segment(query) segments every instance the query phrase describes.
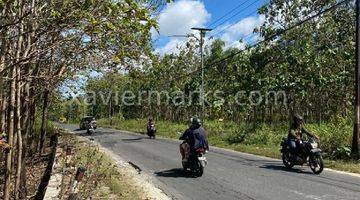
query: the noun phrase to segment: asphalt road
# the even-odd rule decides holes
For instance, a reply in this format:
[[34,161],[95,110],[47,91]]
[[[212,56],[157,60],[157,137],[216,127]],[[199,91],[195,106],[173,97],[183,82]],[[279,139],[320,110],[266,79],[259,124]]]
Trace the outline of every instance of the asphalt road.
[[[99,128],[94,135],[85,137],[92,137],[104,147],[141,168],[142,171],[149,174],[154,178],[154,183],[160,187],[166,194],[175,199],[239,199],[246,200],[250,199],[269,200],[287,200],[291,199],[301,200],[305,199],[324,200],[360,200],[360,177],[352,176],[329,171],[325,171],[320,175],[313,175],[308,166],[297,167],[293,170],[286,170],[280,161],[257,156],[234,152],[210,147],[210,152],[207,154],[208,164],[203,176],[199,178],[190,177],[182,171],[180,157],[178,149],[179,142],[174,140],[162,139],[151,140],[146,137],[147,136],[127,133],[112,129],[105,129]],[[77,134],[84,135],[84,131],[77,131],[77,125],[60,125],[63,127]]]

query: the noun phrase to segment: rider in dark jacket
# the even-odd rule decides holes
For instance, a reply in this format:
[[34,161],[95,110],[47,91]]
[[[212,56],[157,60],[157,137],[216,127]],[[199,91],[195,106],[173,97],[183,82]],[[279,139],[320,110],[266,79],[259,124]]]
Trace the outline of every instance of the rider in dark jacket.
[[[202,148],[205,150],[209,150],[209,147],[207,138],[206,133],[203,127],[202,128],[201,120],[198,118],[192,118],[190,128],[185,131],[179,139],[184,141],[180,146],[180,150],[183,159],[186,158],[186,154],[188,154],[200,148]],[[189,148],[186,148],[188,144]],[[191,152],[186,152],[189,150]]]
[[303,118],[299,115],[294,115],[292,123],[289,130],[288,136],[288,140],[289,146],[293,154],[296,154],[302,148],[301,143],[301,142],[303,139],[303,134],[305,134],[309,137],[313,137],[317,139],[318,139],[318,137],[304,128],[303,126],[304,122]]
[[155,138],[156,129],[155,127],[155,123],[152,118],[149,118],[147,125],[147,132],[148,136]]

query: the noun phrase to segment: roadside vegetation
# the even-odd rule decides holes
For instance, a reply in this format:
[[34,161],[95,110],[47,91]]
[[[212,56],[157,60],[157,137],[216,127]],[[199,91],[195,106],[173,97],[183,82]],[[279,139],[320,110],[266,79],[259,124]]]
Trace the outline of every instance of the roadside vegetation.
[[[53,147],[56,145],[56,136],[59,131],[52,122],[48,122],[46,128],[47,135],[46,136],[46,140],[42,154],[38,154],[38,145],[40,137],[41,127],[41,120],[36,119],[33,128],[33,137],[28,139],[28,144],[26,148],[24,148],[24,156],[21,163],[22,167],[20,171],[21,178],[26,177],[26,179],[21,179],[21,182],[19,186],[20,190],[25,191],[19,195],[18,199],[35,199],[40,196],[43,191],[39,191],[39,187],[43,182],[43,178],[47,172],[48,165],[52,162],[51,157]],[[5,160],[6,152],[7,150],[0,146],[0,184],[0,195],[2,198],[4,194],[3,191],[5,186],[4,184],[4,176],[6,164]],[[12,171],[11,178],[16,178],[17,176],[16,171]],[[10,183],[9,187],[12,191],[15,187],[14,183]],[[11,197],[15,200],[14,196]]]
[[[219,121],[211,120],[213,121],[205,121],[205,128],[207,131],[210,145],[230,149],[237,151],[275,158],[281,159],[280,148],[280,143],[283,137],[287,137],[288,129],[289,124],[280,124],[276,125],[260,124],[258,125],[242,123],[238,124],[233,122]],[[360,161],[355,161],[351,159],[350,143],[352,134],[352,126],[351,121],[343,120],[340,120],[325,124],[306,124],[307,129],[320,137],[320,142],[321,148],[324,152],[326,167],[349,172],[360,173]],[[138,119],[124,120],[113,118],[111,119],[102,119],[98,120],[98,125],[102,127],[107,127],[139,133],[146,134],[146,127],[147,119]],[[161,120],[156,122],[157,130],[157,135],[168,138],[179,139],[179,132],[184,132],[187,127],[187,122],[179,123]]]
[[[48,138],[47,126],[51,114],[55,115],[58,109],[56,103],[64,92],[59,87],[68,81],[78,80],[81,73],[97,70],[115,71],[123,69],[132,69],[134,59],[139,63],[143,63],[142,57],[151,57],[150,29],[156,28],[156,20],[151,18],[151,13],[164,5],[165,1],[129,0],[124,1],[102,0],[57,0],[53,1],[37,0],[18,0],[12,1],[0,0],[0,109],[0,127],[1,141],[7,148],[0,147],[4,154],[1,158],[1,196],[3,200],[16,199],[26,199],[30,191],[22,185],[30,178],[24,171],[30,167],[26,161],[29,155],[42,155],[46,153]],[[40,131],[35,131],[34,123],[37,117],[41,120]]]
[[[138,200],[142,199],[144,192],[131,181],[131,175],[126,173],[125,171],[121,171],[114,160],[105,153],[100,151],[98,147],[93,143],[91,141],[79,140],[74,135],[66,133],[62,133],[60,137],[61,143],[58,145],[63,148],[62,161],[62,168],[67,170],[62,179],[61,192],[59,195],[60,200],[69,198],[70,191],[76,174],[76,169],[83,166],[86,170],[84,174],[84,178],[78,183],[76,197],[79,199],[111,199]],[[71,148],[72,157],[70,161],[66,162],[65,153],[67,148]]]

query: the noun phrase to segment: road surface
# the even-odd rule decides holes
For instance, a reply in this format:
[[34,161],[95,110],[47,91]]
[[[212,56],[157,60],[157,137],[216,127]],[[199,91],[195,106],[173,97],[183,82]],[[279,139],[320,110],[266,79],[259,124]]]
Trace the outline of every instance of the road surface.
[[[174,199],[219,199],[223,200],[230,199],[236,199],[247,200],[251,199],[262,200],[302,200],[306,199],[321,200],[360,200],[360,177],[352,176],[329,171],[325,171],[319,176],[313,174],[307,166],[301,167],[297,167],[293,170],[286,170],[280,161],[272,159],[214,148],[211,149],[207,156],[209,162],[203,176],[199,178],[188,177],[182,170],[178,148],[180,142],[166,139],[149,140],[146,136],[128,133],[112,129],[107,129],[99,128],[94,135],[84,137],[92,137],[104,147],[141,168],[142,172],[149,174],[154,179],[154,183],[168,195]],[[85,135],[83,131],[77,131],[77,125],[61,125],[62,127],[74,132],[76,134]]]

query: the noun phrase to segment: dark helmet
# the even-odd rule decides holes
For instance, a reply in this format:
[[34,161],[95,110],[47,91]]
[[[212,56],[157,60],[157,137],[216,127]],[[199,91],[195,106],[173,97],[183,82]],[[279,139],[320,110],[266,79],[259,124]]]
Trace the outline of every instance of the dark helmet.
[[293,117],[293,123],[299,125],[297,124],[302,124],[304,122],[303,117],[297,114],[296,113]]
[[150,122],[154,120],[151,118],[149,118],[148,121],[150,121]]
[[192,118],[191,119],[191,125],[196,127],[200,127],[202,124],[201,120],[199,118],[195,117],[194,117]]

